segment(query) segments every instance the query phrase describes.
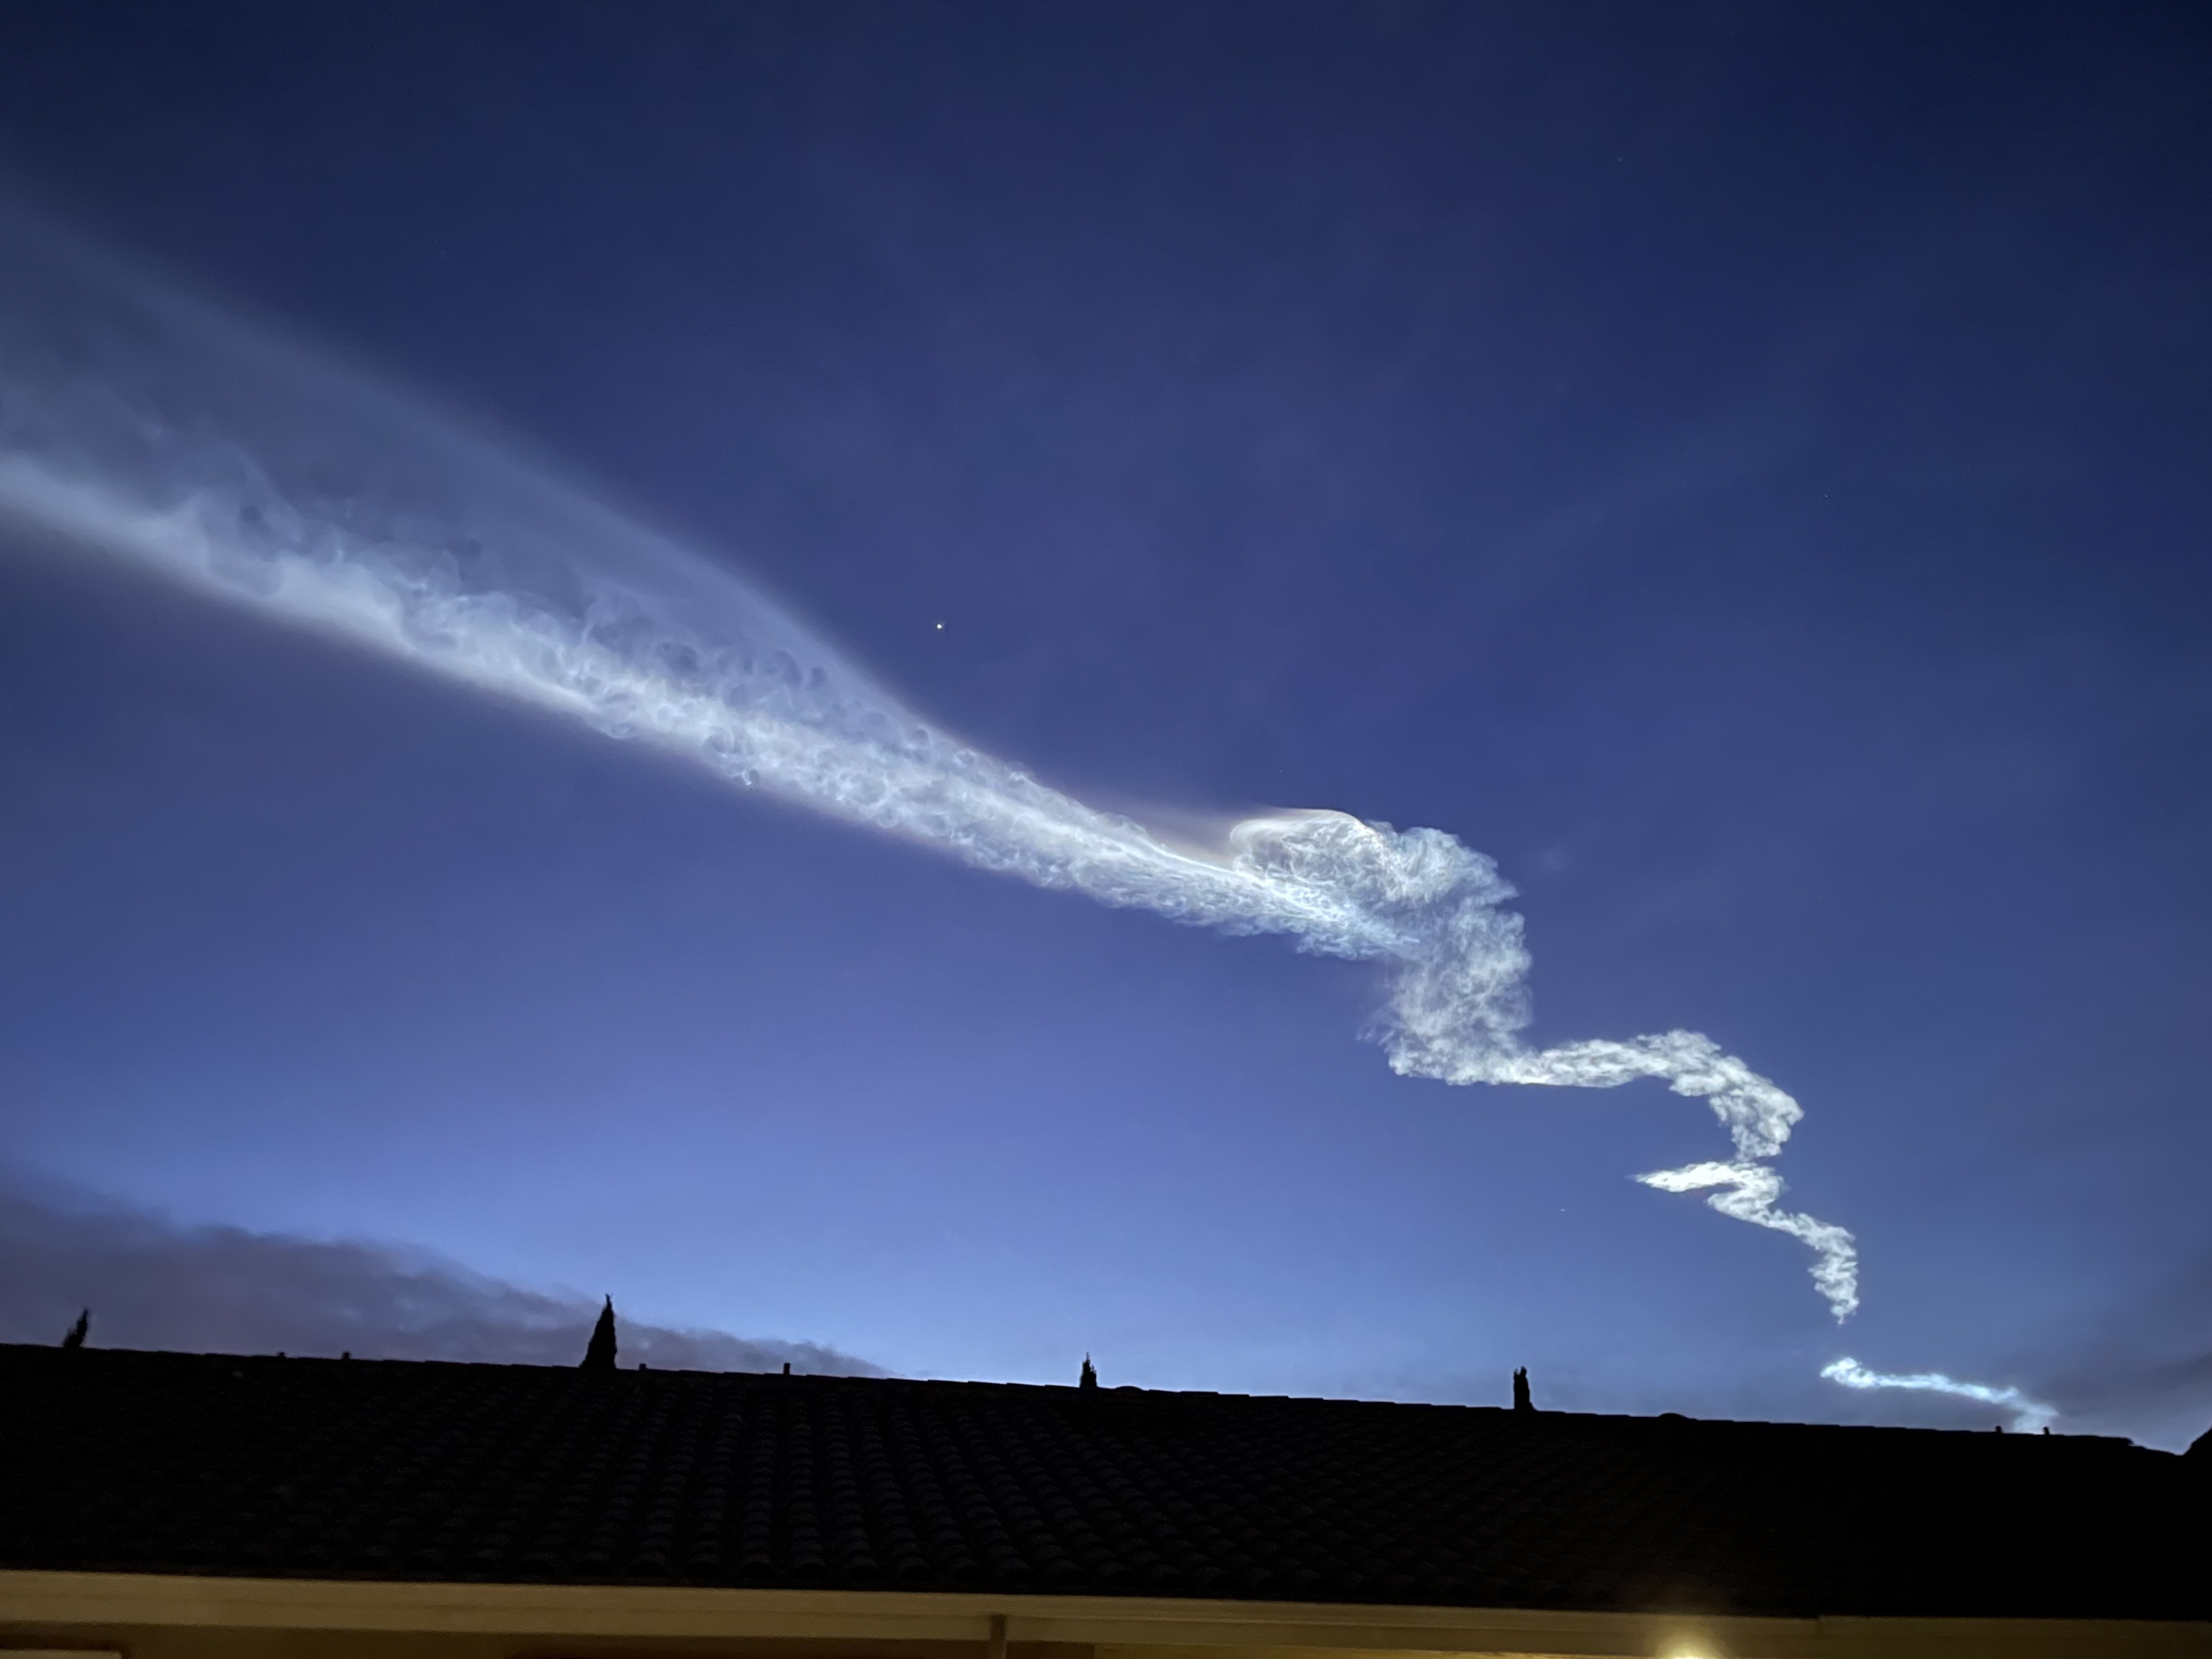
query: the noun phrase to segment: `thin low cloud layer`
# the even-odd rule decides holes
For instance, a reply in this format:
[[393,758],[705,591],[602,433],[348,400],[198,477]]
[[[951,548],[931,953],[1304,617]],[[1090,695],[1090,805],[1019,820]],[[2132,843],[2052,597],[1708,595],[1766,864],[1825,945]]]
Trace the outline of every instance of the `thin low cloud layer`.
[[2062,1406],[2069,1425],[2087,1431],[2124,1434],[2143,1443],[2176,1449],[2212,1430],[2212,1256],[2183,1262],[2136,1297],[2098,1318],[2077,1323],[2030,1371],[2036,1391]]
[[[580,1359],[598,1308],[584,1296],[542,1293],[483,1276],[432,1253],[358,1241],[322,1241],[224,1225],[190,1225],[74,1192],[43,1191],[21,1176],[0,1176],[0,1340],[58,1343],[81,1309],[89,1308],[94,1346],[175,1350],[570,1364]],[[669,1369],[763,1371],[883,1375],[879,1366],[821,1345],[621,1322],[620,1362]]]

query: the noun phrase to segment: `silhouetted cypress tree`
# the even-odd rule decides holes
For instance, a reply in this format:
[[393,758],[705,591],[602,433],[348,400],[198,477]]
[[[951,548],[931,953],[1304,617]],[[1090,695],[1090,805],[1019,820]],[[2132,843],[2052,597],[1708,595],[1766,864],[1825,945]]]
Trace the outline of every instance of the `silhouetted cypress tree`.
[[1097,1374],[1090,1356],[1086,1355],[1082,1363],[1079,1381],[1079,1387],[1085,1389],[1096,1389],[1098,1385]]
[[586,1352],[579,1368],[592,1370],[613,1370],[616,1366],[617,1349],[616,1321],[610,1294],[598,1319],[589,1340]]
[[1516,1369],[1513,1377],[1513,1408],[1517,1411],[1534,1411],[1534,1407],[1528,1372],[1526,1367]]
[[88,1331],[89,1310],[88,1307],[82,1311],[75,1322],[65,1334],[60,1345],[65,1350],[79,1349],[84,1346]]

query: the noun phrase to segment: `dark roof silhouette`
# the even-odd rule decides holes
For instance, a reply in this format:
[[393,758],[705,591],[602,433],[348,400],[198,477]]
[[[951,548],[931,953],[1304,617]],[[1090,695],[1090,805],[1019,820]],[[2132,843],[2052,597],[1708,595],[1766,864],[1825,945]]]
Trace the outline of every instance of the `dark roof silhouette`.
[[911,1380],[210,1356],[0,1346],[0,1397],[9,1401],[9,1475],[0,1486],[0,1567],[321,1577],[1056,1592],[1525,1608],[1759,1613],[2203,1618],[2212,1615],[2204,1462],[2097,1438],[1608,1417],[1556,1412]]

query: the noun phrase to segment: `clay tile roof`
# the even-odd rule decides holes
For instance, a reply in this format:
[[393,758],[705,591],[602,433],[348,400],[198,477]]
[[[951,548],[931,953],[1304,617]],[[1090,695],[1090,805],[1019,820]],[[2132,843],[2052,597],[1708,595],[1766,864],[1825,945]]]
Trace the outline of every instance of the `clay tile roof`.
[[9,1450],[0,1490],[0,1567],[460,1581],[966,1589],[1557,1609],[1918,1616],[2212,1618],[2206,1464],[2106,1439],[1610,1417],[1484,1408],[944,1382],[185,1355],[0,1346],[0,1397]]

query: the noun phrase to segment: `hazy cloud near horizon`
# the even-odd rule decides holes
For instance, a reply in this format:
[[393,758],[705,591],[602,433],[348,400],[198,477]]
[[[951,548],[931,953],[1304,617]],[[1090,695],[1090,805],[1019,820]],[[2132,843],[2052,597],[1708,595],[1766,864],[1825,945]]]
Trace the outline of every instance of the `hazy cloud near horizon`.
[[[81,1307],[92,1309],[91,1342],[107,1347],[572,1364],[580,1358],[597,1309],[587,1296],[535,1291],[484,1276],[428,1250],[359,1240],[325,1241],[221,1224],[192,1224],[0,1167],[0,1341],[58,1343]],[[2025,1387],[2062,1408],[2060,1431],[2120,1434],[2177,1451],[2212,1425],[2212,1261],[2185,1264],[2142,1297],[2081,1328],[2064,1347],[2021,1354],[2016,1373]],[[801,1374],[886,1375],[883,1366],[816,1343],[671,1328],[622,1320],[620,1363],[672,1369],[777,1370],[787,1360]],[[1982,1428],[1989,1409],[1939,1399],[1838,1395],[1799,1379],[1776,1399],[1773,1377],[1744,1377],[1741,1395],[1704,1403],[1705,1414]],[[1487,1400],[1496,1389],[1456,1387],[1434,1376],[1368,1377],[1351,1392],[1375,1397]],[[1554,1406],[1571,1410],[1647,1412],[1658,1404],[1547,1376]]]
[[[73,1190],[42,1190],[21,1175],[0,1171],[0,1340],[58,1343],[82,1307],[92,1310],[91,1343],[108,1347],[222,1352],[571,1364],[580,1359],[598,1308],[589,1297],[533,1291],[487,1277],[430,1252],[362,1241],[325,1241],[218,1224],[189,1224]],[[619,1327],[620,1363],[674,1369],[775,1371],[787,1361],[795,1372],[881,1376],[883,1368],[823,1345],[654,1326],[623,1319]]]
[[2200,1257],[2179,1265],[2138,1296],[2079,1329],[2063,1348],[2045,1357],[2036,1388],[2065,1412],[2061,1428],[2126,1436],[2145,1443],[2178,1449],[2200,1436],[2212,1435],[2212,1257]]

